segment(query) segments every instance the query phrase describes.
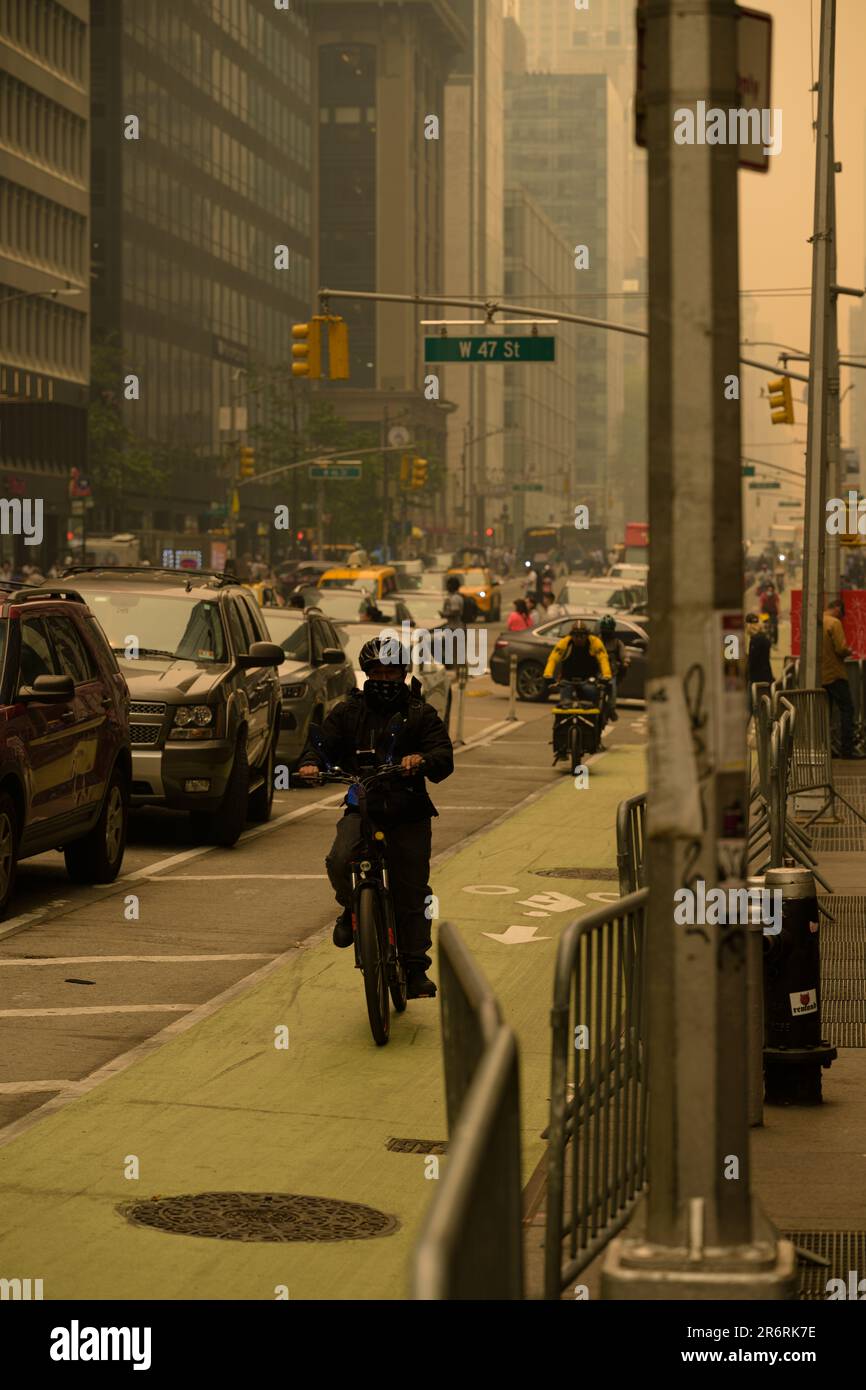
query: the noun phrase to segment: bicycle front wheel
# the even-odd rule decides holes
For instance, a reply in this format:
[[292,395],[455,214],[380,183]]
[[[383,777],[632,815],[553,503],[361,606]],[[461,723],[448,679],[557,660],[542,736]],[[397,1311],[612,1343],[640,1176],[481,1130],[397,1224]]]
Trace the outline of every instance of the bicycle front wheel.
[[570,766],[573,774],[582,764],[583,741],[581,725],[578,719],[574,718],[569,729],[568,738],[568,749]]
[[389,1041],[390,1023],[386,929],[384,910],[378,892],[372,888],[367,888],[360,893],[358,920],[358,948],[364,984],[369,1023],[374,1040],[379,1047]]

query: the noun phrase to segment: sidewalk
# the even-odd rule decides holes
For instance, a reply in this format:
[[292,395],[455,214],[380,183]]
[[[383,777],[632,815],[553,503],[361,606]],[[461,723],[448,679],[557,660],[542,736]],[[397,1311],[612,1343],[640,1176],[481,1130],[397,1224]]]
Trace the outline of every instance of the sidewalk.
[[[46,1299],[273,1299],[281,1285],[292,1299],[406,1298],[410,1255],[431,1194],[426,1154],[446,1136],[438,1005],[418,1001],[394,1021],[390,1045],[378,1050],[370,1039],[359,978],[346,954],[333,950],[328,929],[263,968],[255,985],[99,1086],[33,1125],[0,1149],[0,1275],[43,1279]],[[534,1171],[542,1154],[549,1095],[549,1009],[557,936],[574,914],[617,895],[613,827],[617,803],[643,784],[643,751],[612,740],[612,750],[590,766],[590,788],[578,792],[568,775],[445,861],[432,875],[442,918],[457,922],[520,1037],[525,1179]],[[332,1225],[329,1238],[290,1243],[243,1242],[159,1231],[128,1223],[118,1205],[161,1195],[213,1193],[293,1193],[365,1204],[397,1223],[383,1238],[348,1239]],[[275,1047],[276,1029],[288,1028],[289,1048]],[[139,1180],[125,1178],[133,1157],[139,1162]],[[401,1151],[387,1147],[394,1139],[408,1141]]]
[[[778,1230],[802,1247],[830,1259],[830,1268],[799,1262],[800,1298],[825,1298],[828,1278],[847,1279],[849,1270],[858,1270],[858,1278],[866,1277],[866,828],[840,803],[836,805],[843,822],[812,831],[819,868],[835,892],[821,899],[837,920],[831,924],[822,919],[822,1032],[838,1049],[838,1059],[822,1075],[824,1104],[816,1107],[764,1106],[764,1124],[751,1130],[752,1189]],[[532,1297],[541,1297],[543,1286],[544,1203],[529,1215],[526,1231]],[[834,761],[836,788],[866,815],[866,763]],[[592,1298],[600,1297],[604,1252],[579,1276]],[[565,1291],[563,1299],[573,1298],[573,1292]]]

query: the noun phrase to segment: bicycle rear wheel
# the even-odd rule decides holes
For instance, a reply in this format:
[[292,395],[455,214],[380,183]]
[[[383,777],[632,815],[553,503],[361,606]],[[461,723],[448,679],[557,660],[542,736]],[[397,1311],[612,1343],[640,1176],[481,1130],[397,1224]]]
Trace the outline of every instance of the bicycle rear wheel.
[[384,913],[378,892],[371,887],[361,891],[358,913],[358,947],[364,984],[369,1023],[374,1040],[379,1047],[389,1041],[390,1023],[386,930]]

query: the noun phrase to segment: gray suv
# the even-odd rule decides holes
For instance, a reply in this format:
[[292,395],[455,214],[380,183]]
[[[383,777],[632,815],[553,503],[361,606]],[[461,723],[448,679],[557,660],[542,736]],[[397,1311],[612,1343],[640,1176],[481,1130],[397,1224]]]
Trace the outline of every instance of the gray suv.
[[104,631],[129,687],[132,758],[131,805],[153,804],[192,813],[201,836],[223,846],[235,844],[247,820],[264,821],[270,818],[274,789],[274,766],[280,714],[280,686],[276,672],[284,653],[270,639],[253,595],[232,578],[203,571],[90,567],[67,571]]
[[355,687],[354,671],[332,620],[319,609],[265,608],[261,613],[271,638],[282,650],[283,662],[278,671],[281,691],[281,712],[277,754],[279,763],[294,768],[307,743],[310,723],[320,724],[335,705],[348,696]]

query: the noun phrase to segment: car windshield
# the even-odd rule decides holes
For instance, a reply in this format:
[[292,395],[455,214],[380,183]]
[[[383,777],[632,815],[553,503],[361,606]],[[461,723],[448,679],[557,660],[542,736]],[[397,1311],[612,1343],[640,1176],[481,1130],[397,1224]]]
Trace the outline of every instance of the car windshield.
[[358,669],[360,652],[365,643],[370,640],[369,628],[358,631],[343,629],[341,635],[348,660],[354,668]]
[[325,590],[319,590],[317,599],[313,600],[327,616],[339,621],[357,621],[361,615],[361,610],[365,600],[365,595],[354,590],[348,593],[344,592],[329,592]]
[[308,628],[305,619],[295,612],[282,610],[266,610],[263,615],[271,640],[280,646],[289,660],[304,661],[308,659],[309,644],[308,639]]
[[484,586],[487,582],[484,571],[477,569],[468,569],[465,573],[462,583],[463,586],[474,587]]
[[143,593],[123,588],[114,589],[77,582],[75,587],[82,595],[99,622],[114,652],[123,655],[136,651],[139,656],[160,656],[169,659],[221,663],[227,661],[227,644],[218,602],[214,599],[195,599],[190,595],[164,594],[151,591]]
[[568,582],[563,587],[560,601],[570,605],[584,605],[588,607],[606,608],[612,606],[622,606],[621,590],[617,591],[606,585],[597,586],[590,584],[584,584]]
[[423,576],[398,572],[398,586],[400,590],[419,590],[422,586]]
[[342,589],[350,588],[352,589],[372,592],[375,587],[375,582],[370,576],[360,577],[353,578],[332,578],[321,581],[319,585],[320,590],[325,590],[337,588]]

